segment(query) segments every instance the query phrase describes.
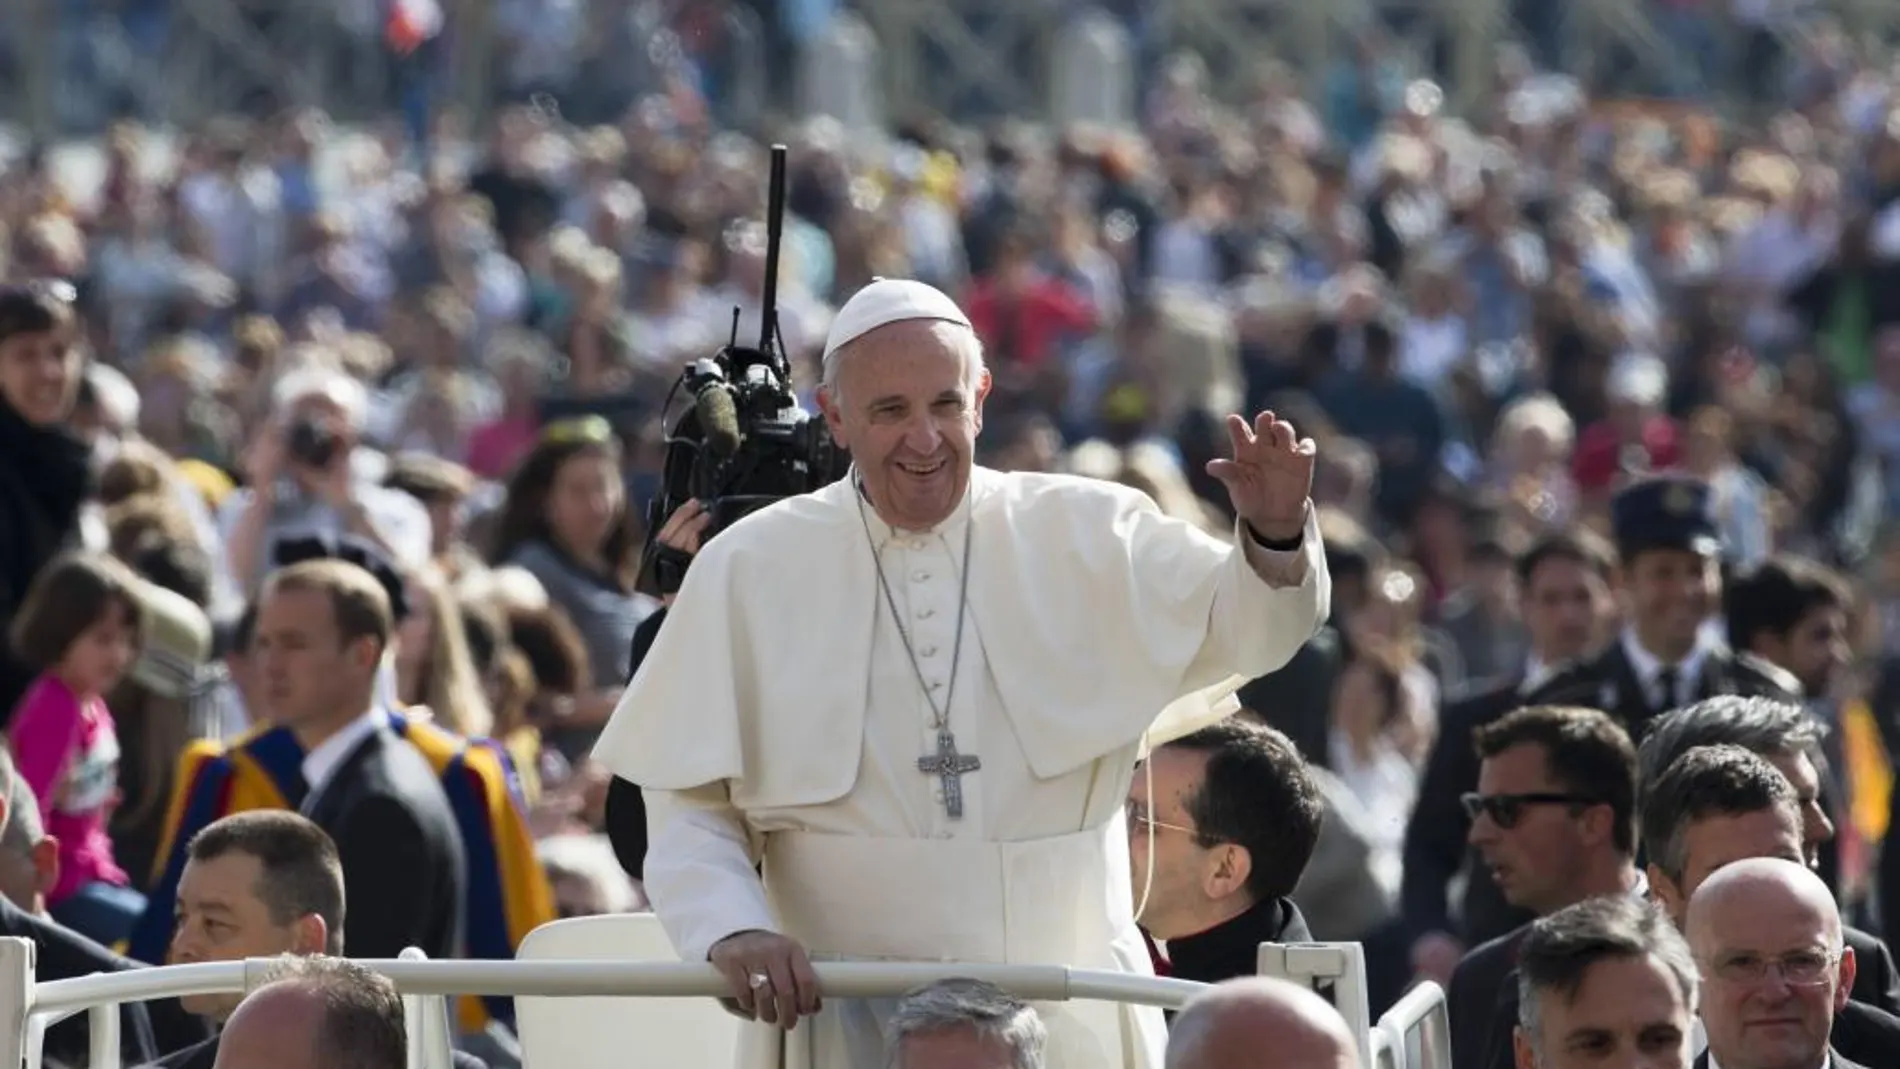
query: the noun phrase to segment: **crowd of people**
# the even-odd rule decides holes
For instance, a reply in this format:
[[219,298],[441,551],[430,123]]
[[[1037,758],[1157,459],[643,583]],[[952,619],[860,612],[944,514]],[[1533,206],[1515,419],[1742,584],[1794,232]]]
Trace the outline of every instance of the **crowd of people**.
[[[1209,982],[1252,973],[1259,941],[1362,941],[1375,1013],[1422,977],[1450,988],[1457,1069],[1519,1060],[1501,995],[1535,1032],[1563,1018],[1537,993],[1591,990],[1581,969],[1651,969],[1681,1010],[1704,978],[1698,1035],[1726,1069],[1751,1065],[1714,989],[1773,971],[1808,998],[1813,967],[1832,976],[1837,1067],[1896,1063],[1894,969],[1878,939],[1900,915],[1900,853],[1878,848],[1891,820],[1900,594],[1900,310],[1885,294],[1900,268],[1900,99],[1891,69],[1821,25],[1798,48],[1761,44],[1776,88],[1730,113],[1698,97],[1627,107],[1501,49],[1493,88],[1463,117],[1371,37],[1308,95],[1289,69],[1264,63],[1245,99],[1216,100],[1192,57],[1158,65],[1136,131],[908,121],[871,144],[822,117],[784,127],[792,171],[777,311],[795,388],[814,413],[839,308],[875,278],[919,279],[956,298],[992,375],[976,460],[1001,472],[1077,474],[1132,488],[1214,540],[1234,540],[1227,415],[1270,410],[1314,442],[1312,517],[1331,582],[1330,618],[1287,664],[1237,688],[1244,715],[1155,749],[1126,802],[1140,921],[1159,971]],[[574,126],[541,95],[472,129],[439,115],[426,142],[402,122],[343,130],[312,108],[181,132],[175,153],[131,120],[105,134],[103,181],[80,188],[35,154],[0,178],[6,285],[0,294],[0,708],[8,709],[0,930],[39,940],[41,976],[262,954],[505,957],[547,920],[645,909],[644,835],[609,834],[614,776],[593,751],[660,619],[648,537],[697,553],[707,518],[657,515],[669,394],[681,370],[761,319],[765,142],[716,123],[721,110],[679,81],[596,126]],[[1854,948],[1768,964],[1726,951],[1760,909],[1827,911],[1796,873],[1718,863],[1756,856],[1812,863],[1839,910],[1813,937]],[[128,1064],[240,1065],[209,1036],[237,1005],[129,1006],[122,1035]],[[467,1000],[457,1016],[468,1053],[500,1067],[518,1060],[507,999]],[[1019,1019],[995,993],[954,989],[917,1010]],[[1762,813],[1767,845],[1698,837],[1699,823]],[[84,1062],[83,1022],[53,1028],[49,1058]],[[1588,899],[1641,887],[1662,904],[1652,915]],[[286,986],[343,983],[318,964]],[[1537,1069],[1573,1064],[1541,1047]]]

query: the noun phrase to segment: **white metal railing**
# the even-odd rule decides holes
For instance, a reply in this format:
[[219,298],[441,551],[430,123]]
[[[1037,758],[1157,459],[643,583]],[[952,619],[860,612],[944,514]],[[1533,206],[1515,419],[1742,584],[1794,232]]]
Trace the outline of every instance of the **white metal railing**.
[[[527,961],[430,961],[415,949],[396,960],[358,960],[358,964],[390,978],[404,997],[411,1069],[449,1069],[452,1036],[447,999],[461,995],[687,998],[721,997],[727,990],[725,977],[709,964],[669,962]],[[0,1065],[38,1065],[45,1028],[80,1012],[89,1014],[91,1065],[96,1069],[120,1069],[120,1004],[159,998],[247,992],[263,982],[275,959],[169,966],[40,983],[34,981],[35,947],[28,939],[0,938]],[[1374,1024],[1365,1022],[1363,951],[1355,944],[1266,945],[1261,948],[1262,973],[1328,989],[1362,1043],[1361,1060],[1370,1069],[1451,1069],[1445,995],[1431,982],[1413,989]],[[835,998],[886,997],[954,976],[986,981],[1031,1001],[1093,1000],[1178,1009],[1207,985],[1177,979],[1055,966],[1005,966],[950,963],[819,963],[814,966],[824,995]]]

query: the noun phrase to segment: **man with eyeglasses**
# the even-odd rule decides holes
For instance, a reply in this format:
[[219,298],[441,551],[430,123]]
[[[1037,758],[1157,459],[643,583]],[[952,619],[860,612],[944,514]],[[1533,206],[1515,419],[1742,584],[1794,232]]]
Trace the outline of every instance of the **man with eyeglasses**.
[[[1767,698],[1724,696],[1702,701],[1672,713],[1655,723],[1639,748],[1640,797],[1647,797],[1653,783],[1683,755],[1698,746],[1736,745],[1758,756],[1774,767],[1792,785],[1801,820],[1801,851],[1808,865],[1820,875],[1826,870],[1818,863],[1837,832],[1826,810],[1823,785],[1820,723],[1800,706]],[[1855,999],[1900,1015],[1900,978],[1886,944],[1873,935],[1850,926],[1843,929],[1844,940],[1856,951],[1858,966],[1853,987]]]
[[1133,891],[1142,930],[1153,940],[1156,969],[1178,978],[1207,983],[1256,974],[1259,944],[1312,941],[1308,925],[1290,897],[1314,852],[1323,821],[1324,800],[1293,743],[1273,729],[1233,717],[1157,748],[1132,781],[1127,807]]
[[[1481,761],[1477,791],[1463,797],[1472,820],[1470,840],[1508,902],[1541,917],[1596,896],[1641,895],[1645,885],[1635,865],[1636,825],[1636,752],[1628,736],[1609,715],[1592,709],[1535,705],[1512,713],[1479,731],[1476,742]],[[1453,971],[1447,995],[1453,1050],[1459,1052],[1459,1065],[1510,1064],[1516,1014],[1514,973],[1518,951],[1529,928],[1522,927],[1470,951]]]
[[1837,1013],[1847,1006],[1857,963],[1852,949],[1844,946],[1839,910],[1828,887],[1802,863],[1779,858],[1755,858],[1734,862],[1709,877],[1690,898],[1685,931],[1703,979],[1701,1017],[1709,1046],[1695,1062],[1696,1069],[1860,1069],[1829,1043]]
[[[1679,927],[1685,927],[1690,905],[1705,884],[1732,864],[1766,858],[1805,868],[1801,816],[1795,791],[1786,778],[1763,758],[1735,745],[1693,748],[1671,765],[1643,795],[1642,829],[1651,891]],[[1836,1008],[1831,1024],[1833,1046],[1843,1057],[1867,1066],[1900,1066],[1900,1018],[1855,999],[1856,976],[1843,973],[1840,986],[1848,992],[1846,1004]],[[1716,1069],[1739,1069],[1717,1053]],[[1708,1042],[1698,1033],[1696,1047],[1699,1051]]]

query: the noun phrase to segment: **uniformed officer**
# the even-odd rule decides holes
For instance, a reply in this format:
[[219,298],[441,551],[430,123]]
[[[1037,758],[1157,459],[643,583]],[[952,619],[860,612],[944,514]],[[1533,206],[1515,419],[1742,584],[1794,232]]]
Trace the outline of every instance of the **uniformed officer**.
[[1613,536],[1621,561],[1617,578],[1627,617],[1621,633],[1604,650],[1552,678],[1531,696],[1531,704],[1581,705],[1606,710],[1622,722],[1633,738],[1641,739],[1649,722],[1663,713],[1704,698],[1722,694],[1761,695],[1799,703],[1802,688],[1791,674],[1749,653],[1731,651],[1710,622],[1720,609],[1722,590],[1720,547],[1708,483],[1686,476],[1668,475],[1646,479],[1624,489],[1611,501]]

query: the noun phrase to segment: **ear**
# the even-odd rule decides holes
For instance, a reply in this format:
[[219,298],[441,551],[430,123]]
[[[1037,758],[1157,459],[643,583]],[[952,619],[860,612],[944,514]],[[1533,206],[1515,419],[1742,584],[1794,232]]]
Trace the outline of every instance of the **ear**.
[[821,384],[816,395],[820,410],[830,431],[833,441],[845,449],[849,449],[842,410],[836,391],[830,386]]
[[1218,900],[1227,898],[1243,890],[1251,873],[1251,853],[1243,847],[1230,843],[1223,845],[1210,856],[1209,863],[1211,867],[1203,881],[1204,891],[1210,899]]
[[1514,1027],[1512,1037],[1514,1069],[1538,1069],[1530,1041],[1521,1027]]
[[371,638],[363,636],[351,644],[350,657],[360,668],[373,672],[379,670],[384,647]]
[[1684,913],[1684,897],[1678,887],[1653,863],[1646,868],[1646,874],[1650,896],[1660,904],[1680,929],[1683,925]]
[[1594,844],[1610,841],[1613,835],[1612,828],[1614,819],[1612,807],[1605,805],[1594,805],[1586,808],[1583,814],[1582,829],[1588,842]]
[[1858,966],[1856,954],[1851,946],[1843,946],[1842,956],[1838,968],[1838,983],[1834,996],[1833,1007],[1836,1012],[1842,1009],[1849,1000],[1857,976]]
[[50,894],[58,881],[61,869],[59,858],[59,841],[50,834],[45,836],[32,848],[32,860],[38,876],[38,890],[42,895]]
[[328,932],[326,922],[318,914],[307,914],[294,922],[292,944],[289,953],[298,956],[320,955],[327,953]]

